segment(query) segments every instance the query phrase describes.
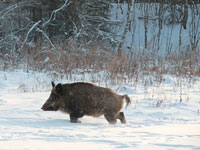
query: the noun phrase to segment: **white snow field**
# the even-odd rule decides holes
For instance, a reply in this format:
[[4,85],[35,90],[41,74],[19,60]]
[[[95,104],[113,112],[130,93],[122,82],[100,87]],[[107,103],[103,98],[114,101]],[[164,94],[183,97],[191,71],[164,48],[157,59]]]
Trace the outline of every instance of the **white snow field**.
[[[134,85],[128,84],[124,84],[116,86],[108,86],[117,92],[123,94],[128,94],[132,101],[132,105],[126,109],[124,107],[124,112],[127,119],[127,124],[123,124],[109,125],[102,115],[100,118],[86,117],[81,118],[82,123],[70,123],[68,115],[60,112],[45,112],[40,109],[43,104],[49,96],[51,89],[51,83],[52,78],[40,73],[25,73],[21,71],[4,72],[0,70],[0,150],[61,150],[65,149],[74,150],[114,150],[118,149],[133,150],[200,150],[200,79],[196,79],[196,82],[185,83],[185,79],[180,79],[166,75],[162,84],[156,84],[148,86],[144,86],[141,82]],[[63,80],[62,83],[71,81]]]

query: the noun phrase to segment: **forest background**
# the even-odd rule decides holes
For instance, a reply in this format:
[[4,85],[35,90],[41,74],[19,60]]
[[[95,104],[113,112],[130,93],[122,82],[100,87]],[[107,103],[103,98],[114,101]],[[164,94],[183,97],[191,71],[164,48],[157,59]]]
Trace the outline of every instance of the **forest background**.
[[199,47],[200,33],[200,9],[198,0],[181,1],[142,0],[129,1],[121,0],[103,0],[99,1],[87,0],[52,0],[48,1],[40,0],[2,0],[0,4],[0,69],[3,70],[23,69],[28,72],[31,70],[47,72],[57,77],[65,77],[71,79],[73,74],[89,74],[94,75],[91,82],[112,81],[113,83],[126,82],[132,82],[136,83],[141,79],[146,84],[152,83],[153,81],[162,82],[163,75],[171,75],[180,77],[192,78],[200,76],[200,51]]

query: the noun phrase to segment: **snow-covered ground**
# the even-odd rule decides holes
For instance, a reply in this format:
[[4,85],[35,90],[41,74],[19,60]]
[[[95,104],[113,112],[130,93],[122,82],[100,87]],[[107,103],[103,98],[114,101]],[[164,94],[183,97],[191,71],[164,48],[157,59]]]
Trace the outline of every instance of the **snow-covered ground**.
[[[42,105],[46,100],[50,93],[51,87],[50,83],[52,78],[40,73],[25,73],[21,71],[5,72],[0,71],[0,150],[39,150],[74,149],[97,150],[123,149],[152,150],[200,150],[200,81],[198,78],[196,82],[186,83],[184,79],[179,79],[167,76],[162,84],[147,86],[146,87],[139,83],[133,86],[128,84],[124,84],[117,86],[109,86],[117,92],[123,94],[128,94],[132,100],[132,105],[124,110],[127,120],[127,124],[109,125],[103,116],[99,118],[85,117],[82,118],[82,123],[73,124],[69,122],[69,116],[60,112],[45,112],[40,109]],[[71,82],[66,80],[62,82]]]

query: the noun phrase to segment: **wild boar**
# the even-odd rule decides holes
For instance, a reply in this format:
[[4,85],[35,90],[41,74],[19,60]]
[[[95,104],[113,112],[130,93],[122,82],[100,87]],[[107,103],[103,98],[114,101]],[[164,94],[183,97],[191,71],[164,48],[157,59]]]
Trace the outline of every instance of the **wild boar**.
[[53,81],[52,83],[52,90],[50,96],[41,109],[45,111],[55,111],[59,110],[63,112],[68,113],[70,116],[70,121],[73,123],[80,123],[79,118],[83,117],[85,115],[96,117],[101,117],[99,116],[104,115],[105,119],[111,124],[116,124],[118,119],[125,125],[126,121],[124,114],[121,110],[123,108],[124,100],[126,100],[126,108],[130,103],[131,105],[131,101],[128,95],[119,95],[109,88],[100,87],[89,83],[80,82],[68,84],[62,84],[60,83],[56,85]]

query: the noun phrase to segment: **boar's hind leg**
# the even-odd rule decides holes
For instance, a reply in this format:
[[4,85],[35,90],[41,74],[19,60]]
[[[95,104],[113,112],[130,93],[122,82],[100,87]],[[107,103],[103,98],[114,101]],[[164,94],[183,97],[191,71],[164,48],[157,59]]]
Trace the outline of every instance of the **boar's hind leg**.
[[126,120],[125,116],[123,112],[120,112],[117,117],[117,119],[119,119],[120,120],[122,124],[126,124]]
[[112,124],[116,124],[117,122],[116,118],[112,116],[114,116],[115,115],[108,114],[104,114],[104,116],[109,123]]
[[70,122],[75,123],[81,123],[80,119],[79,121],[78,118],[80,118],[84,116],[84,114],[77,112],[74,113],[73,111],[71,114],[70,112]]

